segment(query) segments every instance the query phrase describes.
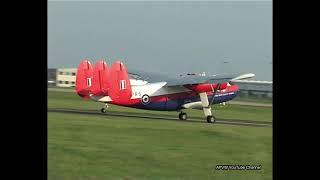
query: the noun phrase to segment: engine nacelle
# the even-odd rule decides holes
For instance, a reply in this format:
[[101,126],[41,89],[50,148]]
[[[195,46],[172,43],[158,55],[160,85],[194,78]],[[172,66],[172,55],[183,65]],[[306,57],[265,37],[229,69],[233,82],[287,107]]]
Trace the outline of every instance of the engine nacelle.
[[[217,86],[217,84],[198,84],[194,85],[185,85],[184,87],[188,88],[189,89],[198,93],[207,92],[213,91]],[[227,88],[227,84],[229,83],[221,83],[220,88],[217,90],[222,90]]]

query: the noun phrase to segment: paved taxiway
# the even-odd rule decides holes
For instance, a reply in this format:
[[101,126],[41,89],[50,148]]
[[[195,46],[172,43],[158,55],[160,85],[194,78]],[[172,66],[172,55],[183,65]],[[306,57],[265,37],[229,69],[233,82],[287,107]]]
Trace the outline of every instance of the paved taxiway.
[[[104,114],[101,113],[96,111],[71,109],[48,109],[48,112],[56,112],[60,113],[79,114],[89,115],[104,116],[112,116],[125,117],[146,118],[154,120],[167,120],[185,122],[186,122],[208,123],[204,120],[199,118],[190,118],[189,117],[187,121],[182,121],[177,118],[178,117],[168,115],[148,114],[148,115],[140,113],[130,112],[110,111]],[[272,122],[260,121],[247,120],[227,119],[219,119],[214,123],[219,124],[235,125],[242,126],[265,127],[272,127]]]

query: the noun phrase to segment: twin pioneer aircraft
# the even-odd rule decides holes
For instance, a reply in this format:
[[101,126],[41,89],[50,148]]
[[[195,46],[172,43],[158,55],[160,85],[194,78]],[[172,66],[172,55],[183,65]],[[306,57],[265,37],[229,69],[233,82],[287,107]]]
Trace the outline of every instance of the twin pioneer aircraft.
[[155,81],[151,79],[143,79],[138,74],[128,73],[124,64],[120,61],[115,61],[110,68],[103,60],[99,60],[93,67],[88,59],[84,59],[78,66],[76,78],[76,92],[80,97],[93,100],[99,102],[105,103],[105,105],[101,110],[102,113],[107,113],[108,103],[123,106],[141,109],[165,111],[175,111],[179,112],[179,120],[187,120],[187,114],[182,110],[191,108],[203,110],[205,116],[208,123],[214,123],[216,119],[211,110],[211,105],[229,101],[236,97],[240,87],[231,82],[237,80],[251,78],[255,74],[231,75],[213,75],[207,76],[204,74],[192,74],[182,75],[173,79],[163,79],[160,81]]

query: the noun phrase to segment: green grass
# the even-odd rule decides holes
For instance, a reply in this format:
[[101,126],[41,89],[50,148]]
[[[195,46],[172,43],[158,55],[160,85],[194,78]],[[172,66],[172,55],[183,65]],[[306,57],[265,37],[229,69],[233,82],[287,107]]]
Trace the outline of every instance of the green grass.
[[[272,107],[257,107],[251,106],[231,105],[229,104],[225,106],[219,105],[215,105],[212,107],[214,115],[219,119],[233,119],[248,120],[263,121],[267,121],[272,122]],[[83,100],[78,96],[74,93],[70,92],[60,92],[48,91],[48,108],[62,108],[69,109],[90,110],[94,110],[99,112],[103,105],[102,103],[95,102],[88,100]],[[174,116],[178,117],[178,113],[174,111],[173,112],[161,111],[152,111],[130,108],[113,105],[110,105],[110,108],[107,110],[114,111],[129,112],[133,112],[143,114],[154,114]],[[204,118],[203,111],[201,110],[196,110],[188,109],[184,112],[188,113],[188,117]]]
[[[89,116],[74,114],[68,114],[48,112],[48,179],[70,180],[75,179],[175,179],[272,179],[272,128],[236,126],[201,123],[185,123],[177,121],[167,121],[136,118],[105,116]],[[217,117],[241,119],[272,121],[271,108],[228,106],[217,106],[215,111]],[[99,110],[103,104],[82,100],[73,93],[57,92],[48,92],[48,108],[54,108],[92,110]],[[251,164],[262,165],[262,171],[221,171],[215,170],[215,166],[220,164],[240,164],[244,165]],[[112,106],[109,111],[125,111],[145,113],[178,115],[176,112],[166,112],[148,111]],[[188,112],[188,116],[197,116],[202,117],[202,111],[193,110]]]

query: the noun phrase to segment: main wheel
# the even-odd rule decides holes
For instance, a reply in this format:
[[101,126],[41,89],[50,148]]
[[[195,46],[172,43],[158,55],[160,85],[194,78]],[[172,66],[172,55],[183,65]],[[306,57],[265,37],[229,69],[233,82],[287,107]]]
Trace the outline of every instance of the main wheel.
[[179,114],[179,119],[182,120],[187,120],[187,114],[183,112]]
[[104,113],[108,112],[107,111],[107,109],[105,108],[101,108],[101,112]]
[[210,123],[214,123],[216,120],[217,119],[213,116],[207,116],[207,122]]

